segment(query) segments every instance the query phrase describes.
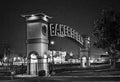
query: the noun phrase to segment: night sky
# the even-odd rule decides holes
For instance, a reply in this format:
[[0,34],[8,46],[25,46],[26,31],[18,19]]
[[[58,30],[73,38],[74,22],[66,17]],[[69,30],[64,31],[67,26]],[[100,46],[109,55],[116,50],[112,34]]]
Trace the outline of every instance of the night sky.
[[76,30],[81,34],[87,34],[91,36],[91,32],[93,27],[94,22],[99,16],[102,9],[111,9],[120,10],[120,0],[13,0],[3,1],[1,0],[0,5],[0,43],[4,42],[8,43],[13,51],[17,53],[25,53],[25,33],[26,25],[25,20],[20,16],[23,14],[27,14],[31,12],[38,13],[38,12],[42,12],[48,15],[53,17],[52,21],[53,20],[57,22],[56,23],[68,25]]

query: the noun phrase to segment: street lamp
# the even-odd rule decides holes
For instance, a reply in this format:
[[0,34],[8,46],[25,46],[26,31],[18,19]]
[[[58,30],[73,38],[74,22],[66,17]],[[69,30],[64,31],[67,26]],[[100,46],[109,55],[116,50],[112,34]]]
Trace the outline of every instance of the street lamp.
[[71,63],[72,63],[73,55],[73,54],[74,53],[70,52]]
[[54,45],[55,42],[53,41],[49,42],[52,44],[50,45]]
[[[52,66],[51,64],[52,70],[50,71],[53,71],[54,70],[54,66],[53,63],[54,65],[54,61],[53,50],[53,46],[55,43],[56,42],[52,41],[50,42],[51,46],[52,52]],[[51,72],[51,73],[52,73],[53,72]]]
[[52,62],[54,65],[54,61],[53,50],[53,46],[55,43],[56,42],[52,41],[50,43],[52,46]]

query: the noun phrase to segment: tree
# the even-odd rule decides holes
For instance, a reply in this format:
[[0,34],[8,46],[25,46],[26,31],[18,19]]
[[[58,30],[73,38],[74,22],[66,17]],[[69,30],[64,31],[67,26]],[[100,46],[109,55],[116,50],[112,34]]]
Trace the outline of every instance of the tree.
[[0,42],[0,59],[4,57],[5,56],[9,56],[9,52],[10,46],[8,42],[4,41],[2,42]]
[[116,66],[115,65],[116,58],[118,58],[120,54],[118,54],[120,51],[120,12],[112,10],[103,10],[100,16],[95,22],[94,26],[93,33],[95,39],[94,46],[98,48],[101,48],[108,52],[112,61],[112,66]]

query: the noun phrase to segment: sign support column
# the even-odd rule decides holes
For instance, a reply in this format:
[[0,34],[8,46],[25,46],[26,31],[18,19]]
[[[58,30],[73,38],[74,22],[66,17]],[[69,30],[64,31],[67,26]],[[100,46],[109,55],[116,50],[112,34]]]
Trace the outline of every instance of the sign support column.
[[[26,39],[27,45],[27,55],[29,63],[27,66],[27,72],[30,74],[32,74],[32,72],[33,71],[37,71],[38,76],[39,74],[39,72],[44,70],[45,72],[46,77],[48,74],[48,66],[45,60],[44,59],[44,55],[48,56],[47,55],[46,53],[48,52],[48,18],[50,18],[50,17],[42,13],[37,13],[39,14],[22,15],[22,18],[23,16],[26,20],[27,26],[27,39],[26,37],[27,41]],[[31,67],[32,63],[30,60],[31,54],[35,54],[37,58],[38,62],[38,64],[36,68],[36,70]],[[30,70],[32,69],[32,71]]]

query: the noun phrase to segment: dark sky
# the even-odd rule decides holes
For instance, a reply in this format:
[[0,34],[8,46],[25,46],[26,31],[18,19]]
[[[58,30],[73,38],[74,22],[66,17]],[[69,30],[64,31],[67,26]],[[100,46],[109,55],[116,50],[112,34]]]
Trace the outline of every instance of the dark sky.
[[6,1],[4,0],[2,3],[2,0],[1,0],[0,5],[0,43],[3,42],[8,42],[13,50],[18,53],[24,53],[25,51],[25,30],[26,26],[25,21],[21,16],[21,14],[26,14],[30,12],[42,12],[54,18],[52,19],[58,23],[67,25],[73,28],[79,32],[81,34],[87,34],[91,35],[91,33],[93,26],[94,20],[96,20],[100,13],[102,9],[113,9],[120,10],[120,0],[10,0]]

